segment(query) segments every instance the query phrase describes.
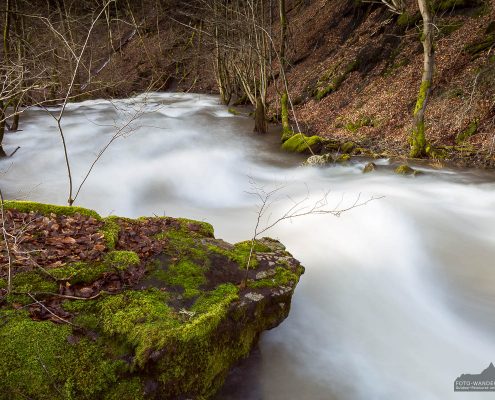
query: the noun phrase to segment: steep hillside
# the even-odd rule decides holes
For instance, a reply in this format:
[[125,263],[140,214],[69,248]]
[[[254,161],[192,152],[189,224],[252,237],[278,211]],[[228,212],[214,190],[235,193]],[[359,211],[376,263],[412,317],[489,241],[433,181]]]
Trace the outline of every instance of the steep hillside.
[[[295,103],[296,116],[304,126],[307,133],[354,141],[381,151],[387,150],[401,154],[408,153],[408,135],[411,129],[412,113],[421,80],[423,58],[420,37],[420,15],[413,2],[409,2],[410,11],[404,16],[394,16],[381,5],[345,0],[330,1],[318,0],[307,6],[295,5],[289,13],[292,33],[292,67],[288,74],[290,91]],[[458,145],[450,156],[460,160],[468,158],[467,163],[493,164],[495,131],[495,58],[494,54],[495,6],[493,1],[472,6],[451,8],[455,1],[443,2],[436,19],[436,63],[432,96],[427,112],[427,136],[433,145],[446,146],[436,151],[439,157],[446,156],[444,149],[451,153],[453,145]]]

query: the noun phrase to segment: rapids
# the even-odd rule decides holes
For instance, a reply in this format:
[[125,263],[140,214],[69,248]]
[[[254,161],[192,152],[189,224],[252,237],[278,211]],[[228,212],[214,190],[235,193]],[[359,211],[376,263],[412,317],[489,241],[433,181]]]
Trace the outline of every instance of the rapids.
[[[124,216],[167,215],[206,220],[214,225],[217,237],[233,242],[250,238],[256,222],[258,201],[252,194],[253,183],[267,191],[278,188],[262,226],[275,220],[294,203],[305,199],[307,208],[326,197],[326,209],[345,208],[374,196],[380,198],[340,215],[311,215],[281,222],[265,234],[279,239],[307,268],[294,295],[291,314],[281,326],[264,334],[252,356],[235,368],[217,399],[256,400],[318,399],[333,400],[414,400],[477,399],[490,397],[481,393],[453,393],[454,379],[464,373],[479,373],[495,360],[495,175],[476,171],[428,170],[426,175],[415,178],[402,177],[386,171],[362,175],[363,162],[324,168],[298,167],[303,158],[280,151],[276,132],[262,137],[252,133],[252,119],[233,115],[211,95],[155,94],[111,102],[100,100],[69,104],[63,120],[76,188],[99,150],[120,127],[127,123],[122,137],[117,139],[102,157],[82,189],[76,204],[97,210],[102,215],[114,214]],[[22,146],[13,158],[0,160],[1,186],[5,197],[65,204],[68,195],[67,176],[61,142],[54,119],[43,109],[30,109],[21,117],[22,132],[6,134],[5,151]]]

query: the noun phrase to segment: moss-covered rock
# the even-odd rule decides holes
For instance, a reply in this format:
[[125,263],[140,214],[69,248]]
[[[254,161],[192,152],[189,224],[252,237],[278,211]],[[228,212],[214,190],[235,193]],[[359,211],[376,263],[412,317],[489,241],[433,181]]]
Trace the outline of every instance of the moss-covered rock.
[[323,140],[321,137],[314,135],[316,136],[307,137],[300,133],[294,135],[284,142],[282,146],[283,149],[290,152],[303,153],[311,153],[310,147],[313,153],[318,153],[321,149]]
[[418,176],[423,174],[423,172],[419,171],[416,170],[405,164],[404,164],[395,168],[394,172],[399,175],[401,175],[408,176],[406,175],[414,176]]
[[354,149],[356,148],[356,144],[354,142],[350,141],[349,141],[342,144],[341,149],[342,152],[347,154],[351,154]]
[[372,162],[368,162],[363,169],[363,173],[368,173],[372,172],[376,170],[376,164]]
[[[101,246],[99,255],[86,260],[84,253],[70,254],[71,248],[64,249],[67,259],[80,261],[56,262],[32,268],[26,265],[14,264],[11,293],[7,293],[7,278],[4,271],[0,272],[0,396],[10,399],[149,399],[209,399],[221,386],[231,366],[249,353],[263,330],[275,327],[288,315],[292,293],[304,269],[279,242],[268,238],[231,244],[214,238],[212,226],[203,222],[170,218],[142,218],[133,220],[115,217],[103,219],[98,216],[99,237],[105,236],[107,246]],[[70,209],[31,203],[19,203],[22,217],[32,212],[43,214],[42,224],[64,223],[63,218],[76,218],[76,213]],[[96,218],[97,214],[80,208],[78,214]],[[11,202],[9,210],[17,210]]]
[[345,154],[340,154],[335,160],[336,163],[348,163],[346,162],[350,161],[351,157],[349,154],[343,153]]

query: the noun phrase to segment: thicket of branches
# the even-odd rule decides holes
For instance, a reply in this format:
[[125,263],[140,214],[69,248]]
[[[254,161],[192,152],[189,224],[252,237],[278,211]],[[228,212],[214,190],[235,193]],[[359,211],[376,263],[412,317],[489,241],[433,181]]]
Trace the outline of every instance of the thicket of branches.
[[[144,29],[143,10],[153,8],[153,14],[166,13],[174,2],[158,0],[135,1],[127,0],[53,0],[46,1],[6,0],[0,7],[0,16],[2,37],[0,72],[0,155],[5,155],[2,144],[5,131],[17,131],[20,127],[20,120],[23,112],[30,106],[42,106],[61,105],[68,101],[87,98],[100,94],[104,91],[111,93],[112,89],[125,81],[125,77],[117,76],[112,80],[100,79],[100,73],[106,66],[113,55],[120,52],[131,40],[139,41]],[[147,56],[143,46],[143,57]],[[157,82],[156,89],[161,85]]]
[[[127,77],[103,73],[112,55],[120,53],[129,42],[140,43],[140,55],[149,71],[142,71],[148,80],[144,86],[153,89],[162,89],[171,75],[170,70],[175,70],[175,78],[193,81],[191,88],[202,73],[208,73],[212,70],[221,99],[226,104],[251,104],[255,111],[254,130],[262,133],[267,131],[267,114],[278,115],[283,125],[283,140],[300,131],[289,94],[286,72],[291,69],[291,25],[286,8],[302,3],[286,0],[193,0],[185,2],[178,0],[51,0],[45,1],[5,0],[5,5],[0,18],[3,38],[1,49],[2,62],[0,66],[0,155],[5,155],[1,145],[5,129],[16,131],[19,127],[19,117],[27,106],[58,104],[68,100],[92,96],[125,81]],[[417,83],[419,90],[411,134],[411,155],[415,157],[428,155],[425,128],[425,114],[434,73],[435,6],[440,0],[355,0],[356,7],[366,3],[373,7],[383,7],[390,13],[390,21],[420,9],[422,19],[417,24],[422,29],[421,40],[423,44],[425,61],[422,81]],[[270,84],[275,87],[279,101],[267,103],[267,95]],[[169,43],[165,43],[167,37],[173,37]],[[197,75],[192,80],[191,71]],[[325,7],[333,7],[330,1]]]

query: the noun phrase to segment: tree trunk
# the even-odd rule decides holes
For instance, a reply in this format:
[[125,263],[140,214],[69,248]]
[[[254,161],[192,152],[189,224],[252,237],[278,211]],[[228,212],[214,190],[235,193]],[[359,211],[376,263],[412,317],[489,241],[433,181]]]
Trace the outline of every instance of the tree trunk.
[[20,117],[19,110],[19,103],[21,102],[17,100],[14,107],[14,115],[12,123],[10,130],[13,131],[18,131],[19,129],[19,121]]
[[265,133],[267,132],[267,128],[265,106],[261,98],[262,97],[258,97],[256,101],[255,118],[255,126],[254,131],[260,133]]
[[424,120],[425,113],[431,89],[434,69],[433,23],[433,19],[430,0],[417,0],[423,20],[423,31],[422,38],[424,54],[424,67],[422,80],[414,112],[413,128],[410,139],[411,141],[411,146],[410,157],[422,157],[426,155],[425,121]]
[[4,56],[4,60],[7,61],[9,56],[9,43],[10,23],[11,19],[10,10],[10,0],[6,0],[5,16],[5,20],[3,36]]
[[282,78],[282,86],[283,84],[281,99],[281,111],[282,133],[282,140],[289,137],[291,133],[291,129],[289,121],[288,97],[286,75],[285,75],[287,63],[286,56],[287,30],[288,26],[286,12],[286,4],[285,0],[279,0],[280,24],[281,28],[280,59],[281,68],[280,75]]
[[3,149],[3,141],[5,130],[5,118],[4,105],[3,101],[0,101],[0,157],[5,157],[6,155]]

